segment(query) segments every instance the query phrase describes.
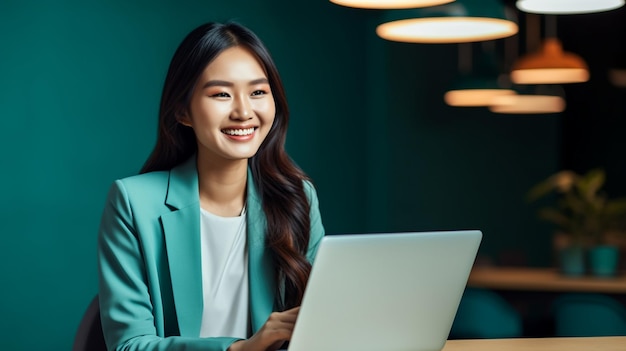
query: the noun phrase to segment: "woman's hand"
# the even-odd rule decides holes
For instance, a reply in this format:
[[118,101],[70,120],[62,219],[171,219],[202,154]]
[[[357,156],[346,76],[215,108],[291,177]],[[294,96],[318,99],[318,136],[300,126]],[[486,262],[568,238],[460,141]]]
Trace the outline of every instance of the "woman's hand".
[[296,307],[283,312],[273,312],[269,317],[265,323],[253,336],[246,340],[241,340],[234,343],[229,347],[229,351],[271,351],[276,350],[286,341],[290,340],[300,307]]

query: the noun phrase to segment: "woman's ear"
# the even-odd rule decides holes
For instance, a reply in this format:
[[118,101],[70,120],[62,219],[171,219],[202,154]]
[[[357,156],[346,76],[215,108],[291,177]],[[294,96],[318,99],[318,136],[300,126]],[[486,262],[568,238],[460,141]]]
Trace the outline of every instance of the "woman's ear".
[[192,127],[191,119],[186,111],[182,110],[176,113],[176,118],[178,122],[179,123],[183,125],[188,127]]

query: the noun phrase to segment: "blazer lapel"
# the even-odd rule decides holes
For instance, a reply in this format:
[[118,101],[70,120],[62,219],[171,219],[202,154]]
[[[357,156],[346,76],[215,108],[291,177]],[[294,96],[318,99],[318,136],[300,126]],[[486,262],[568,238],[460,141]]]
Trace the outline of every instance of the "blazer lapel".
[[171,277],[173,294],[178,322],[181,336],[199,336],[203,307],[200,235],[200,210],[196,161],[196,157],[192,157],[187,161],[171,170],[166,201],[172,212],[162,215],[161,219],[165,238],[168,261]]
[[[181,336],[199,336],[203,307],[200,235],[200,209],[196,157],[192,158],[171,170],[166,203],[173,211],[161,216],[166,245],[167,255],[171,275],[172,287],[178,322]],[[247,223],[248,257],[251,327],[255,333],[265,322],[274,309],[276,280],[273,264],[270,253],[265,244],[266,230],[266,221],[260,199],[251,173],[248,169],[247,188]]]
[[248,169],[247,188],[247,228],[249,271],[250,310],[252,331],[256,332],[265,322],[274,309],[276,280],[274,269],[270,253],[265,244],[266,234],[266,220],[262,207],[260,198],[255,186],[252,174]]

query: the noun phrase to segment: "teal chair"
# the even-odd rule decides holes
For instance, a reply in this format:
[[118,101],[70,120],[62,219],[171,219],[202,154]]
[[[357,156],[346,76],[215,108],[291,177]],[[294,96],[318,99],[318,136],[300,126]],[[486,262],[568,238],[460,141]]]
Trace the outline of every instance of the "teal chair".
[[592,293],[569,293],[558,296],[553,303],[553,309],[555,321],[555,332],[556,336],[568,337],[599,336],[626,336],[626,306],[614,298],[607,295]]
[[519,312],[512,307],[505,299],[496,293],[488,289],[470,288],[466,288],[459,305],[449,336],[450,339],[481,339],[521,337],[523,335],[522,318]]

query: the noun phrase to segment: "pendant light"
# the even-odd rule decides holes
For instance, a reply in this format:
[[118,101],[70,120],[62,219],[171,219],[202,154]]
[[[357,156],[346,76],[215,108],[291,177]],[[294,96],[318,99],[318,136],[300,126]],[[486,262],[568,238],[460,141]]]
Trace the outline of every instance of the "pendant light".
[[492,105],[488,106],[491,112],[505,114],[542,114],[559,113],[565,110],[566,104],[564,99],[558,96],[542,95],[533,94],[525,95],[519,94],[515,95],[495,97],[492,101]]
[[489,109],[491,112],[505,114],[544,114],[559,113],[565,110],[566,104],[562,87],[558,85],[541,85],[537,86],[516,87],[517,94],[495,97],[492,100]]
[[543,14],[575,14],[592,13],[613,10],[623,6],[626,2],[623,0],[518,0],[515,5],[519,10],[530,13]]
[[589,80],[589,73],[588,68],[585,62],[580,56],[567,52],[563,51],[560,41],[556,38],[546,38],[543,43],[540,51],[526,55],[517,60],[514,65],[511,74],[512,81],[518,84],[550,84],[573,83],[585,82]]
[[[529,114],[535,115],[540,114],[550,114],[562,112],[566,106],[564,89],[558,85],[541,85],[537,86],[527,85],[515,85],[510,80],[510,75],[506,75],[508,79],[508,86],[516,93],[511,95],[494,97],[490,102],[489,110],[494,113],[514,115]],[[526,15],[526,27],[527,31],[526,40],[527,49],[533,46],[532,38],[539,38],[538,16],[532,15]],[[509,71],[511,66],[518,55],[518,41],[513,38],[505,40],[505,71]]]
[[472,43],[466,43],[458,44],[459,50],[459,76],[454,82],[450,90],[444,94],[444,100],[449,106],[466,107],[470,107],[489,106],[495,96],[501,96],[512,95],[516,93],[512,89],[504,88],[500,78],[495,52],[492,50],[486,50],[486,47],[493,46],[493,42],[483,42],[482,48],[477,65],[473,65],[473,61]]
[[383,1],[379,0],[330,0],[330,2],[343,6],[356,8],[371,9],[396,9],[417,8],[440,5],[456,1],[454,0],[387,0]]
[[563,51],[562,45],[556,36],[556,32],[555,28],[556,24],[554,16],[546,16],[546,22],[550,21],[547,30],[551,32],[543,42],[540,50],[535,52],[530,53],[520,58],[513,64],[511,74],[511,79],[514,83],[521,84],[552,84],[575,83],[585,82],[589,80],[589,72],[586,62],[579,56],[572,53]]
[[492,105],[494,97],[515,95],[515,90],[501,88],[498,84],[497,78],[491,80],[479,79],[470,79],[465,79],[466,83],[458,84],[444,94],[444,100],[448,105],[458,107],[483,107]]
[[504,5],[498,0],[458,0],[448,4],[418,9],[394,11],[387,11],[387,16],[391,17],[389,21],[380,25],[376,29],[377,35],[384,39],[394,41],[416,43],[464,43],[497,39],[512,36],[518,32],[518,26],[506,13]]

